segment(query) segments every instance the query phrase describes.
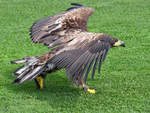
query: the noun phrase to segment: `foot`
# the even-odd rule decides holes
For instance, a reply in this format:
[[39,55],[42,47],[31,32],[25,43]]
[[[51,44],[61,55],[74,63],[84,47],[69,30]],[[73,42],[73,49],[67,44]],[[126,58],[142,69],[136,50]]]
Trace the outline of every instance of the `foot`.
[[84,86],[83,88],[86,93],[90,93],[95,94],[96,92],[96,90],[94,89],[89,89],[89,87],[85,85]]
[[36,79],[39,89],[43,89],[43,84],[44,78],[43,78],[40,76],[39,75]]
[[89,89],[88,87],[87,92],[90,93],[95,94],[96,92],[96,90],[94,89]]
[[94,89],[89,89],[89,88],[84,82],[84,78],[82,78],[79,85],[78,84],[78,79],[76,80],[76,84],[77,84],[79,88],[83,88],[83,89],[86,93],[90,93],[95,94],[96,92],[96,90]]

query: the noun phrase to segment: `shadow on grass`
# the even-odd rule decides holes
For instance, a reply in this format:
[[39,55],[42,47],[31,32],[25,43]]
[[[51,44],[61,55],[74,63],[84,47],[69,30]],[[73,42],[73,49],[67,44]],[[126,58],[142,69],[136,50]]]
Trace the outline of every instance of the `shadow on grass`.
[[[64,73],[61,75],[59,75],[63,72],[54,72],[56,73],[49,74],[46,79],[44,84],[45,86],[45,88],[41,90],[37,89],[34,81],[29,81],[21,85],[13,84],[11,82],[6,82],[8,83],[4,86],[8,89],[7,90],[11,91],[17,95],[15,96],[18,96],[24,99],[39,100],[42,102],[45,102],[49,104],[53,107],[56,107],[61,106],[61,107],[65,105],[65,103],[67,104],[73,101],[74,101],[75,104],[78,100],[78,98],[82,93],[83,91],[77,88],[73,88],[71,85],[71,82],[68,82],[67,79],[66,75]],[[7,74],[6,73],[3,75],[6,75],[5,77],[6,81],[8,79],[10,81],[11,78],[12,80],[12,82],[15,77],[12,77],[8,76],[8,71]],[[9,72],[9,76],[11,71],[12,72],[13,72],[12,68]]]

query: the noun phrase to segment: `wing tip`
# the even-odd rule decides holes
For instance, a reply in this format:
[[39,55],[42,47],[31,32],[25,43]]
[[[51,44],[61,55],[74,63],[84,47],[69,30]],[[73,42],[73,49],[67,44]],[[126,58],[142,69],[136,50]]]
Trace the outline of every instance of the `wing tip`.
[[67,11],[68,11],[82,7],[84,7],[84,5],[77,3],[72,3],[70,4],[74,6],[75,7],[71,7],[66,10]]
[[71,3],[71,5],[80,6],[78,7],[84,6],[84,5],[77,3]]

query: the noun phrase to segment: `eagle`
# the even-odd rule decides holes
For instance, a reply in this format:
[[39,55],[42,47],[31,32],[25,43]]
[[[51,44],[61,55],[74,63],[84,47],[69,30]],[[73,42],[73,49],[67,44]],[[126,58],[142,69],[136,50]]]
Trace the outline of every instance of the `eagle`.
[[90,93],[94,93],[97,91],[94,89],[90,89],[86,84],[87,79],[90,72],[93,80],[97,66],[100,73],[102,63],[105,59],[108,52],[112,47],[120,47],[118,46],[126,47],[123,41],[119,40],[115,37],[110,36],[104,33],[92,33],[87,31],[88,18],[94,13],[94,9],[77,3],[71,3],[73,6],[62,13],[40,19],[33,24],[30,29],[30,37],[33,43],[42,43],[50,49],[50,51],[40,56],[28,56],[21,59],[13,60],[10,62],[13,64],[18,64],[22,63],[23,65],[14,72],[13,73],[16,77],[14,83],[22,84],[28,80],[34,80],[38,88],[41,89],[44,87],[44,80],[48,73],[51,73],[64,68],[66,70],[66,74],[69,81],[70,79],[73,87],[74,84],[83,89],[84,91]]

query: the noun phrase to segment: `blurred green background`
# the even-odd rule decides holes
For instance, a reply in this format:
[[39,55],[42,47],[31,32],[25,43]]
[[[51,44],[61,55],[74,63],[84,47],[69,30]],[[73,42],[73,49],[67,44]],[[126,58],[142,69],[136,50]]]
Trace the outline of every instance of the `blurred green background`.
[[[76,113],[150,113],[150,0],[73,0],[22,0],[0,0],[0,113]],[[97,94],[86,94],[80,89],[71,87],[71,81],[68,82],[65,70],[61,70],[48,76],[45,82],[46,87],[41,91],[37,89],[33,80],[21,85],[12,84],[13,79],[12,72],[20,65],[14,65],[10,64],[10,60],[21,58],[25,56],[33,56],[40,55],[50,50],[41,44],[33,44],[29,37],[29,28],[36,20],[65,11],[69,7],[72,2],[80,3],[95,9],[95,13],[89,18],[88,31],[105,33],[118,38],[126,43],[126,48],[114,48],[110,50],[106,59],[102,66],[102,70],[100,74],[96,73],[94,81],[89,76],[87,83],[92,88],[97,88]]]

